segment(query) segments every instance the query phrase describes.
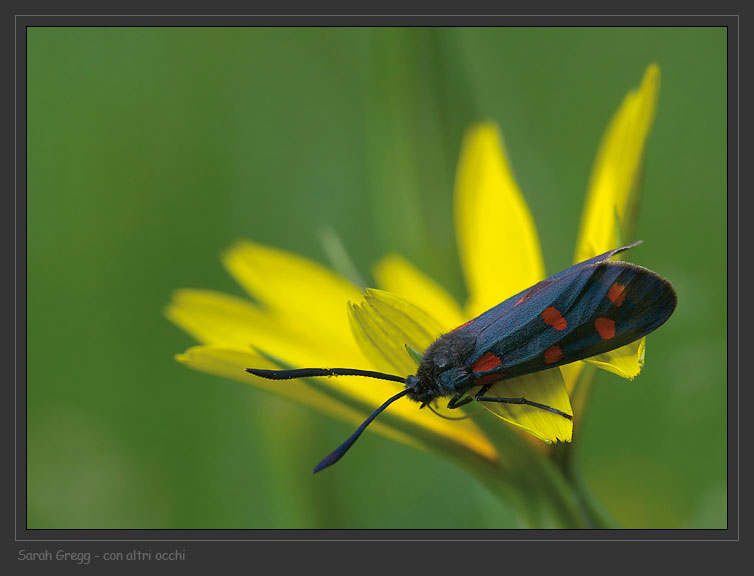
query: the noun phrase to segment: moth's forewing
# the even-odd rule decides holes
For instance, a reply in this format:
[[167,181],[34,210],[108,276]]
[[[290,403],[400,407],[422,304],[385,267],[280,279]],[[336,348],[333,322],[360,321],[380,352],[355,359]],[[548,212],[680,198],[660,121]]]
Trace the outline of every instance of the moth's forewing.
[[635,246],[641,242],[637,242],[614,249],[572,266],[549,277],[509,298],[456,329],[456,331],[467,331],[477,336],[486,328],[492,324],[499,322],[510,316],[515,308],[524,301],[547,289],[557,281],[564,279],[589,266],[597,263],[606,261],[616,254]]
[[611,251],[571,267],[516,295],[478,317],[459,329],[473,334],[476,340],[474,351],[466,360],[466,366],[478,377],[477,381],[483,383],[495,381],[495,376],[507,378],[535,372],[607,352],[630,343],[650,333],[667,320],[676,306],[676,294],[671,284],[650,270],[626,262],[609,262],[605,260],[624,248]]

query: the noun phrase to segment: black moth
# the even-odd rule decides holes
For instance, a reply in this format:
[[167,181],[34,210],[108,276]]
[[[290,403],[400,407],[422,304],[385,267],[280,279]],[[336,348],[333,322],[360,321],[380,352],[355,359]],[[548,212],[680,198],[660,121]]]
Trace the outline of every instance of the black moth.
[[[522,398],[493,397],[485,395],[496,382],[551,368],[607,352],[628,344],[652,332],[669,318],[677,303],[676,293],[670,283],[651,271],[628,262],[609,262],[610,257],[640,242],[610,251],[570,267],[521,292],[452,331],[441,336],[425,351],[416,374],[405,377],[378,372],[344,368],[311,368],[288,370],[267,370],[247,368],[247,372],[260,377],[276,380],[328,376],[363,376],[404,383],[406,388],[390,398],[370,415],[349,438],[319,463],[313,471],[319,471],[337,462],[348,450],[372,421],[390,404],[404,396],[425,406],[440,398],[448,398],[447,408],[454,409],[473,401],[528,405],[571,419],[571,415],[551,407]],[[466,394],[472,388],[479,388],[472,398]]]

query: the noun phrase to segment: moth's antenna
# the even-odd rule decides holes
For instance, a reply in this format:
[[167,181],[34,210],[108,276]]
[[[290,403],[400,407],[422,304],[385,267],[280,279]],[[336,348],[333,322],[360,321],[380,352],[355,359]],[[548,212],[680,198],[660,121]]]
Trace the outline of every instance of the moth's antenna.
[[406,384],[406,379],[402,377],[394,375],[379,372],[344,368],[311,368],[284,370],[270,370],[246,368],[247,372],[260,377],[275,380],[282,380],[311,377],[348,376],[362,376],[402,383]]
[[411,390],[407,388],[403,390],[389,399],[372,413],[349,438],[325,458],[314,468],[313,473],[316,473],[336,463],[351,447],[370,423],[385,409],[392,403],[397,400],[406,395]]
[[[312,368],[281,370],[270,370],[246,368],[247,372],[257,376],[273,380],[283,380],[312,377],[347,376],[363,376],[406,384],[406,378],[394,375],[379,372],[345,368]],[[370,423],[390,404],[409,393],[410,389],[406,388],[389,399],[369,416],[350,437],[317,465],[313,471],[315,473],[337,462],[351,447]]]

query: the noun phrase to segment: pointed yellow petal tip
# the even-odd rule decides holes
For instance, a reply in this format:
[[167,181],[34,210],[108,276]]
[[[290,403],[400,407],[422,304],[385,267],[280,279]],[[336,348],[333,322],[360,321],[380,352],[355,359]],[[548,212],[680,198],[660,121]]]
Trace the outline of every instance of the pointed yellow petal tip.
[[660,67],[656,64],[652,62],[647,68],[640,84],[638,91],[639,98],[644,100],[646,108],[646,115],[643,121],[647,127],[646,129],[648,134],[654,120],[659,95],[661,76]]
[[245,239],[237,239],[220,253],[221,261],[227,270],[231,271],[234,259],[241,257],[245,253],[251,253],[258,248],[261,248],[262,246]]
[[464,140],[469,143],[476,142],[479,144],[486,140],[486,145],[504,148],[503,140],[501,131],[499,127],[495,122],[476,122],[468,127],[464,136]]
[[592,169],[576,247],[575,261],[579,262],[605,251],[632,241],[638,212],[637,208],[641,190],[641,178],[646,147],[654,120],[659,95],[660,79],[660,67],[650,63],[645,72],[638,89],[629,91],[612,118],[602,138]]
[[640,372],[644,364],[646,345],[646,338],[642,338],[632,343],[607,353],[598,355],[585,360],[587,362],[601,369],[611,372],[629,380],[633,380]]
[[497,126],[490,123],[480,123],[469,128],[464,136],[455,180],[455,224],[461,265],[469,292],[469,300],[466,307],[467,316],[475,316],[521,290],[536,283],[544,277],[544,269],[540,247],[533,218],[516,182],[507,158],[502,136]]
[[647,68],[643,77],[640,88],[641,92],[651,91],[651,93],[655,93],[659,92],[659,89],[661,77],[661,71],[659,66],[655,63],[651,63]]

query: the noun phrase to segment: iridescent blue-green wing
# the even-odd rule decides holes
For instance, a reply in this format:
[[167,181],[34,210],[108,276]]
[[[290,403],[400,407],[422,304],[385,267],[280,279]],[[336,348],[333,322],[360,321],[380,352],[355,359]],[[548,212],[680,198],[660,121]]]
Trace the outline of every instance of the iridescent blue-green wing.
[[548,287],[564,278],[568,277],[591,265],[605,261],[616,254],[642,243],[638,241],[631,244],[614,249],[572,266],[549,277],[513,296],[461,326],[454,331],[466,331],[476,337],[488,326],[514,313],[514,308],[517,308],[519,304],[543,291],[549,292]]
[[625,262],[608,262],[600,260],[568,269],[525,291],[512,304],[500,309],[495,321],[486,323],[477,333],[474,352],[467,358],[466,365],[483,382],[493,381],[493,374],[503,379],[539,371],[607,352],[628,344],[652,332],[669,318],[676,306],[677,297],[671,284],[650,270]]

